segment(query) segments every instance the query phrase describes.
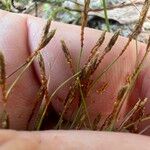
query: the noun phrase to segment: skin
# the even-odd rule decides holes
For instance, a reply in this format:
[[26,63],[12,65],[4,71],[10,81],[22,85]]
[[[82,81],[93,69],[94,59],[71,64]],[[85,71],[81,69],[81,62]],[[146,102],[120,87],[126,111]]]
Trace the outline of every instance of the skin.
[[[130,134],[116,133],[85,131],[61,131],[27,132],[4,130],[0,130],[0,149],[38,149],[44,150],[45,149],[97,149],[101,148],[102,150],[109,149],[113,150],[120,149],[120,147],[125,150],[134,149],[141,149],[145,150],[149,149],[149,137]],[[41,32],[46,21],[26,15],[17,15],[0,10],[0,50],[4,53],[6,62],[6,74],[8,75],[24,62],[28,55],[35,49],[40,38]],[[105,116],[111,112],[113,104],[119,90],[126,82],[127,78],[133,71],[136,61],[136,54],[135,41],[132,41],[124,54],[104,76],[102,80],[93,88],[87,99],[87,105],[91,120],[93,120],[100,111]],[[56,28],[57,30],[55,37],[43,50],[43,54],[46,64],[46,68],[48,75],[50,72],[50,80],[49,91],[53,92],[62,82],[72,75],[61,49],[60,40],[64,39],[73,57],[74,64],[77,64],[80,47],[80,28],[76,26],[53,22],[51,28]],[[9,97],[7,107],[10,118],[10,129],[25,130],[31,113],[34,107],[36,98],[36,94],[40,86],[39,81],[40,76],[38,66],[35,64],[29,68],[18,83]],[[122,113],[122,117],[139,98],[150,98],[149,91],[150,86],[149,82],[150,72],[148,60],[149,60],[149,55],[144,64],[143,69],[130,96],[129,101],[125,103]],[[95,30],[86,28],[85,35],[84,51],[81,64],[82,67],[87,59],[91,49],[94,45],[96,41],[100,36],[102,32]],[[98,68],[96,72],[92,77],[93,79],[113,60],[117,57],[123,46],[127,42],[126,38],[120,37],[110,53],[106,56]],[[63,108],[62,102],[65,98],[69,87],[69,84],[58,92],[52,103],[54,108],[57,112],[61,112]],[[138,42],[138,60],[140,60],[144,54],[146,45]],[[99,94],[95,91],[104,83],[108,83],[108,87],[103,94]],[[70,119],[70,115],[76,107],[77,99],[64,118]],[[101,51],[104,49],[112,35],[107,33],[105,41],[100,50]],[[146,108],[146,113],[149,113],[150,104],[149,99]],[[7,81],[8,85],[12,82],[17,75],[17,74]],[[4,108],[0,99],[0,111]]]

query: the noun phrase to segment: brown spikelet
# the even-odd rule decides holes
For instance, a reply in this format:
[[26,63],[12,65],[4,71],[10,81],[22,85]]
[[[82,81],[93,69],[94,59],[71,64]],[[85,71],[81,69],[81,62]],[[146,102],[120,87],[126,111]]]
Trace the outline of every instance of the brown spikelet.
[[146,18],[146,16],[148,12],[150,5],[150,0],[145,0],[144,4],[141,11],[139,20],[138,20],[137,24],[136,24],[134,29],[131,35],[130,36],[130,37],[135,38],[140,34],[143,24]]
[[134,37],[135,40],[139,34],[140,33],[145,19],[150,5],[150,0],[145,0],[144,5],[143,5],[139,20],[137,22],[133,30],[133,31],[129,36],[129,38],[127,43],[124,47],[120,54],[119,53],[119,57],[122,55],[127,48],[130,43]]
[[49,32],[50,28],[51,22],[52,21],[48,20],[43,30],[42,36],[37,48],[35,50],[31,55],[31,57],[30,55],[26,61],[26,63],[28,63],[34,58],[38,55],[39,51],[40,51],[51,41],[54,36],[56,32],[56,29],[54,29],[50,31]]
[[[33,117],[35,117],[35,112],[36,114],[36,118],[34,130],[35,128],[36,130],[39,124],[39,122],[37,121],[39,121],[41,116],[40,116],[41,114],[39,116],[39,112],[41,113],[43,108],[44,108],[44,105],[46,105],[46,101],[48,98],[48,92],[47,87],[48,89],[47,85],[48,83],[46,75],[45,66],[44,60],[42,55],[40,52],[38,55],[39,68],[40,68],[41,85],[40,88],[37,93],[36,98],[36,102],[34,106],[31,114],[28,121],[28,127],[26,128],[30,129],[29,128],[31,129],[29,125],[32,124],[29,122],[31,122]],[[38,114],[36,111],[38,110],[36,110],[39,105],[39,109]]]
[[37,51],[39,51],[45,47],[50,41],[54,36],[56,32],[56,29],[53,30],[48,33],[47,34],[47,35],[42,38],[41,43],[40,43],[38,48]]
[[48,82],[45,69],[45,65],[43,57],[40,52],[38,55],[38,60],[40,69],[41,79],[41,87],[38,93],[37,97],[37,101],[38,103],[40,99],[41,103],[39,110],[37,114],[37,119],[35,123],[35,129],[38,130],[39,130],[42,124],[41,119],[41,118],[43,115],[44,109],[49,107],[50,103],[48,103],[49,101],[48,86]]
[[5,70],[5,66],[4,57],[1,51],[0,54],[0,85],[6,84],[5,83],[5,73],[6,75]]
[[106,53],[108,53],[112,48],[116,42],[119,36],[120,32],[120,30],[119,30],[116,32],[115,33],[110,40],[104,51]]
[[128,84],[124,86],[123,86],[118,93],[117,97],[117,101],[116,101],[114,106],[117,107],[120,102],[121,98],[122,99],[126,92],[129,86]]
[[44,59],[41,53],[39,53],[38,56],[38,60],[41,74],[41,79],[45,78],[46,80],[46,75],[45,66]]
[[91,53],[89,57],[88,62],[89,62],[99,49],[102,44],[103,43],[105,39],[106,31],[104,31],[101,35],[100,37],[94,46],[91,51]]
[[49,32],[51,24],[51,20],[49,19],[48,19],[45,26],[43,30],[43,37],[42,38],[47,36],[47,35]]
[[90,2],[90,0],[84,0],[84,9],[82,15],[81,19],[82,17],[81,31],[81,37],[80,35],[81,39],[80,37],[81,43],[81,50],[80,50],[78,62],[77,67],[77,71],[81,70],[80,69],[80,64],[83,51],[84,43],[84,36],[85,26],[87,25],[88,13]]
[[5,98],[6,88],[5,90],[6,86],[5,88],[6,84],[5,81],[6,83],[6,77],[5,66],[5,62],[4,57],[1,51],[0,53],[0,84],[2,91],[3,98],[2,98],[4,103],[6,103],[6,96]]
[[68,63],[73,74],[75,73],[73,66],[73,63],[71,55],[67,46],[64,40],[62,40],[61,43],[63,52],[67,61],[67,63]]
[[112,37],[109,42],[105,49],[102,53],[101,55],[99,51],[97,51],[93,56],[90,61],[91,62],[88,62],[82,70],[81,77],[81,81],[83,77],[84,78],[88,78],[94,73],[101,62],[107,53],[111,50],[118,38],[120,31],[117,31]]
[[87,24],[88,14],[89,7],[90,3],[90,0],[84,0],[84,9],[82,15],[82,19],[81,32],[81,49],[83,48],[84,42],[83,44],[84,40],[84,29]]

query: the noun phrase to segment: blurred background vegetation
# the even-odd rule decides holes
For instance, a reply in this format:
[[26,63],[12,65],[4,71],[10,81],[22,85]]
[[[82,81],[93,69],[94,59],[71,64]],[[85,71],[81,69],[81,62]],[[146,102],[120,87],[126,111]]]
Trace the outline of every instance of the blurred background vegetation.
[[[125,36],[126,38],[132,31],[134,26],[138,19],[140,11],[142,7],[144,0],[91,0],[89,13],[88,22],[87,26],[93,28],[102,30],[106,30],[110,32],[114,32],[118,30],[119,29],[121,29],[121,35]],[[81,13],[83,10],[84,0],[0,0],[0,8],[9,11],[17,13],[25,13],[44,18],[50,18],[54,20],[71,24],[75,24],[80,25],[81,21]],[[148,18],[144,24],[143,30],[138,38],[138,40],[139,40],[143,42],[147,42],[148,36],[150,32],[150,22]]]

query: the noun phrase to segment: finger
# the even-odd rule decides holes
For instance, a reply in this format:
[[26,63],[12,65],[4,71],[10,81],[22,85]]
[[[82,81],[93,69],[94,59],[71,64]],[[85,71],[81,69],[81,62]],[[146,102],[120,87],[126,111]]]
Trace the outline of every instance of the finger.
[[[28,39],[27,35],[28,33],[26,25],[26,18],[10,13],[5,12],[0,10],[0,49],[3,53],[5,58],[6,68],[6,74],[8,75],[12,73],[13,71],[17,69],[17,67],[24,63],[29,54]],[[30,67],[22,77],[16,85],[12,92],[10,94],[8,98],[7,111],[9,115],[10,127],[10,128],[15,129],[26,129],[26,126],[33,108],[35,101],[35,97],[38,87],[38,83],[36,79],[36,77],[34,73],[33,67]],[[10,77],[7,81],[7,85],[9,85],[10,86],[18,74],[14,75],[16,76]],[[3,107],[2,96],[0,96],[0,109],[1,113],[3,111]]]
[[131,150],[129,149],[136,150],[148,150],[150,145],[149,138],[150,137],[136,135],[132,134],[116,133],[98,132],[90,131],[54,131],[34,132],[25,132],[7,131],[5,130],[0,132],[0,141],[4,139],[3,138],[4,136],[6,140],[2,142],[1,141],[0,150],[15,149],[15,150],[24,149],[33,150],[31,149],[47,150],[49,149],[54,150],[58,150],[60,149],[65,150],[76,149],[85,150],[83,149],[89,150],[93,150],[97,149],[106,150],[108,149],[113,150],[119,150],[121,146],[121,150]]

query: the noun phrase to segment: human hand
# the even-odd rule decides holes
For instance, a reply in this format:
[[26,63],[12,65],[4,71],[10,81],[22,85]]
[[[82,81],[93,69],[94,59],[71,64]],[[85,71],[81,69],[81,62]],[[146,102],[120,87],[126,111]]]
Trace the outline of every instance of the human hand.
[[[19,143],[23,144],[32,148],[41,145],[41,150],[45,144],[46,145],[45,149],[51,148],[55,145],[54,150],[61,145],[67,146],[63,149],[70,149],[69,145],[73,147],[78,146],[83,149],[87,149],[88,143],[91,142],[91,148],[102,147],[106,149],[114,142],[116,142],[116,147],[113,145],[112,149],[119,149],[120,146],[126,149],[144,149],[148,148],[148,144],[149,138],[135,135],[110,133],[81,131],[53,131],[37,132],[35,133],[29,132],[1,131],[0,142],[5,144],[1,147],[11,147],[18,148],[14,146],[19,146]],[[35,49],[39,40],[42,29],[45,22],[44,20],[25,15],[16,15],[1,11],[0,14],[1,21],[0,26],[0,48],[3,52],[6,59],[6,73],[9,74],[25,61],[31,51]],[[61,83],[71,76],[71,73],[65,59],[61,49],[60,40],[64,38],[72,54],[75,61],[78,57],[78,52],[80,49],[80,28],[75,26],[58,23],[52,23],[52,28],[56,28],[57,32],[54,38],[46,47],[43,51],[45,51],[44,56],[45,62],[51,63],[45,67],[49,70],[51,76],[50,85],[50,90],[51,92]],[[127,76],[130,75],[134,68],[136,61],[135,41],[133,41],[128,48],[126,52],[104,77],[103,83],[110,81],[108,88],[104,94],[99,95],[95,92],[99,86],[98,84],[94,89],[89,99],[87,99],[90,106],[91,118],[95,117],[100,109],[104,115],[109,114],[113,105],[113,101],[120,88],[126,81]],[[35,103],[35,96],[40,85],[38,80],[39,72],[35,63],[34,67],[30,68],[25,74],[14,89],[8,100],[7,109],[10,119],[10,129],[18,129],[22,130],[26,128],[28,121]],[[150,73],[149,69],[148,58],[144,65],[144,67],[138,79],[129,101],[124,108],[123,114],[129,110],[137,100],[139,97],[142,98],[149,97],[149,77]],[[127,39],[120,37],[116,44],[110,53],[107,55],[94,76],[96,77],[100,71],[106,67],[120,52]],[[86,29],[84,53],[82,65],[89,54],[90,50],[94,45],[96,41],[99,37],[101,32],[96,30]],[[53,106],[57,112],[62,111],[62,103],[57,99],[53,102]],[[139,47],[139,59],[141,59],[144,53],[145,48],[145,44],[138,43]],[[62,98],[66,95],[68,87],[66,87],[57,94],[57,96]],[[105,42],[101,49],[103,49],[112,35],[107,34]],[[126,140],[130,144],[124,145],[121,143],[122,139]],[[94,97],[95,104],[91,105],[89,100]],[[149,103],[148,101],[146,108],[147,114],[149,109]],[[9,79],[8,84],[12,82],[15,77]],[[69,141],[68,138],[73,139],[74,145]],[[2,103],[1,101],[0,109],[2,110]],[[22,149],[27,147],[20,146]],[[29,139],[26,142],[25,139]],[[82,145],[78,144],[81,142]]]

